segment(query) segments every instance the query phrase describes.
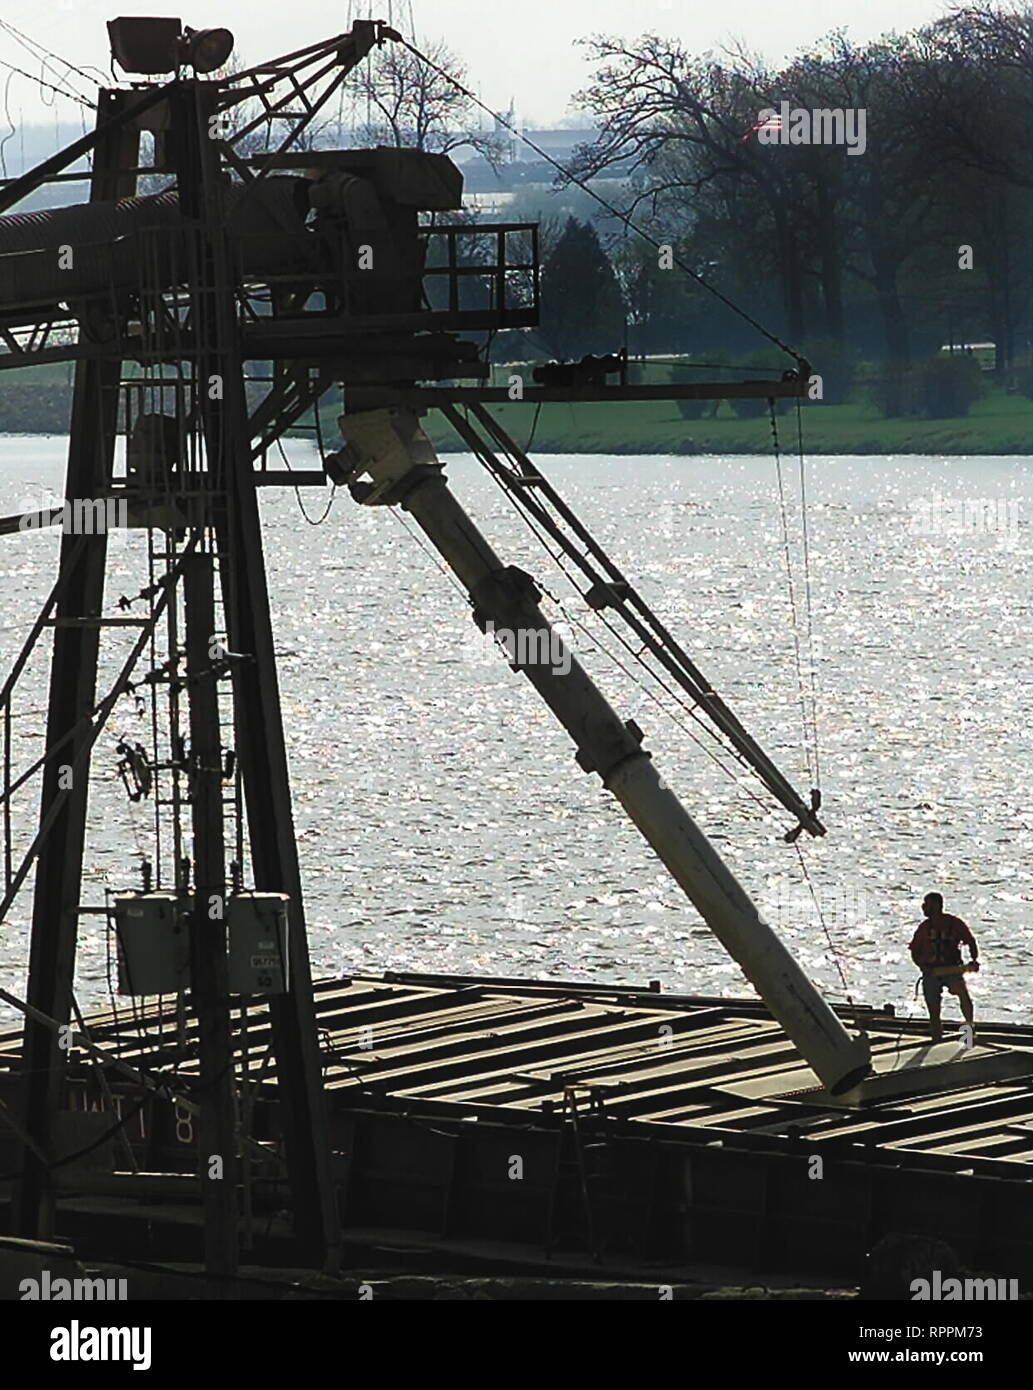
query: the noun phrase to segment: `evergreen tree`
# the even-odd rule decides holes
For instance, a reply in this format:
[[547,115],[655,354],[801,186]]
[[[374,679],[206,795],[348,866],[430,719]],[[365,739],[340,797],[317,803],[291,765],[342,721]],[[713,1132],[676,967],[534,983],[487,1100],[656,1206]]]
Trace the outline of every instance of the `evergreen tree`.
[[557,243],[543,265],[541,283],[541,337],[557,358],[574,358],[586,354],[618,351],[623,346],[625,309],[618,281],[594,227],[570,217]]

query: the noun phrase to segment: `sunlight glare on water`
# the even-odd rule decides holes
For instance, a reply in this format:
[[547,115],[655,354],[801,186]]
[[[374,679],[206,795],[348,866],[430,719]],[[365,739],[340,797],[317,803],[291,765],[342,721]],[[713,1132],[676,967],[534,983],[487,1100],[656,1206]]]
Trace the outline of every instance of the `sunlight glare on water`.
[[[576,767],[572,744],[524,680],[478,638],[465,599],[389,508],[361,509],[341,492],[322,527],[305,524],[292,491],[264,489],[261,498],[314,973],[420,970],[639,984],[658,978],[666,991],[744,996],[751,989],[601,785]],[[1033,1018],[1029,916],[1030,484],[1027,459],[811,458],[807,483],[824,841],[800,841],[854,1000],[912,1011],[915,973],[906,952],[924,891],[935,887],[976,932],[985,966],[972,985],[978,1011],[1012,1023]],[[774,468],[771,458],[608,458],[543,457],[543,470],[642,592],[755,738],[806,797],[809,788]],[[659,705],[576,626],[573,648],[622,715],[639,723],[659,768],[818,984],[837,1000],[844,991],[791,848],[779,838],[791,820],[751,778],[763,810],[667,714],[696,730],[665,696]],[[97,747],[85,901],[137,886],[153,810],[130,804],[115,774],[114,744],[122,733],[147,743],[149,721],[127,696]],[[588,610],[501,494],[470,458],[448,460],[452,484],[504,559],[532,572],[564,606],[546,605],[550,616],[585,621],[630,670],[640,670]],[[0,538],[4,606],[0,669],[6,672],[53,580],[57,537],[54,532]],[[65,440],[0,437],[0,514],[21,509],[39,486],[60,486]],[[995,498],[1008,530],[930,535],[928,501]],[[102,919],[83,917],[77,983],[80,1004],[97,1007],[108,997]],[[17,693],[17,752],[39,754],[47,663],[35,661]],[[29,897],[22,893],[0,937],[0,982],[17,991],[24,985]],[[143,586],[144,532],[113,537],[107,604]],[[806,621],[796,463],[785,465],[797,608],[806,658]],[[35,786],[15,799],[16,851],[31,839],[38,795]],[[321,515],[326,498],[311,489],[302,494],[310,514]],[[290,444],[293,463],[311,466],[304,444]]]

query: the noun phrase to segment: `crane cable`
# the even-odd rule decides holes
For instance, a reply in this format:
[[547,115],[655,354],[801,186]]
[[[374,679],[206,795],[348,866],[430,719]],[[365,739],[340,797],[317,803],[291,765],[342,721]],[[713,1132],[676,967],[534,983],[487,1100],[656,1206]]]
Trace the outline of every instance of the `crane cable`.
[[396,40],[452,86],[481,111],[536,153],[543,160],[557,170],[565,180],[582,190],[628,230],[632,231],[658,251],[670,250],[672,263],[733,312],[800,365],[804,364],[806,359],[673,253],[673,248],[661,242],[604,198],[586,182],[574,174],[504,117],[492,110],[463,83],[403,37],[398,36]]
[[[789,536],[787,507],[782,468],[775,399],[768,400],[775,464],[789,603],[791,611],[805,755],[813,789],[820,798],[820,762],[817,720],[817,690],[807,512],[806,475],[802,435],[802,411],[797,397],[797,416],[802,544],[808,659],[810,670],[810,730],[808,726],[807,697],[803,673],[799,624]],[[840,956],[832,937],[829,926],[800,845],[793,840],[802,874],[813,903],[848,1004],[853,1007],[854,1003]]]
[[[41,88],[75,101],[89,110],[96,110],[96,103],[91,101],[69,83],[69,72],[74,72],[95,86],[101,85],[75,64],[61,57],[29,37],[7,21],[0,19],[0,30],[6,33],[34,59],[40,62],[40,76],[27,72],[4,59],[0,59],[1,65],[35,83]],[[56,86],[43,79],[43,71],[56,78],[62,86]],[[64,65],[64,74],[59,74],[51,64]],[[50,107],[54,102],[47,102]]]
[[[540,582],[536,581],[543,592],[558,609],[569,625],[578,629],[614,664],[741,790],[762,809],[765,815],[769,814],[767,803],[701,738],[666,705],[592,629],[570,612],[561,600]],[[708,723],[645,657],[646,647],[636,648],[608,617],[604,610],[594,610],[589,605],[589,610],[611,636],[664,692],[716,745],[722,755],[730,758],[751,776],[759,776],[758,771],[741,754],[722,739],[719,732]],[[475,455],[502,494],[510,503],[546,553],[583,602],[587,601],[578,579],[570,570],[559,550],[554,550],[541,526],[521,503],[520,498],[509,492],[483,453]]]
[[[397,41],[480,110],[491,116],[504,128],[560,173],[563,178],[577,186],[624,226],[658,250],[664,249],[663,244],[570,171],[508,120],[494,112],[461,81],[399,34]],[[795,361],[800,369],[808,365],[803,356],[778,337],[672,253],[673,263]],[[813,789],[817,787],[817,756],[813,770],[808,743],[806,712],[804,708],[804,742],[808,769]],[[797,643],[797,666],[801,692],[803,687],[802,667],[798,633],[794,623],[794,633]]]
[[[771,396],[768,401],[777,486],[783,553],[785,562],[788,599],[791,614],[795,661],[802,727],[803,749],[807,771],[813,790],[819,792],[816,711],[812,708],[809,728],[806,689],[804,679],[800,629],[788,523],[788,513],[776,416],[775,399]],[[804,564],[807,575],[805,585],[807,596],[810,665],[813,673],[814,660],[813,645],[813,627],[810,610],[809,552],[805,544],[804,551]],[[801,513],[805,512],[804,472],[801,453]],[[812,757],[812,728],[814,753]]]
[[[567,609],[566,605],[538,580],[539,587],[554,604],[571,627],[575,627],[586,636],[694,743],[767,815],[769,809],[761,797],[747,784],[685,723],[585,623]],[[676,704],[716,742],[723,755],[730,757],[749,771],[755,772],[736,750],[729,747],[719,736],[645,658],[643,649],[636,651],[630,642],[611,622],[604,611],[592,610],[594,616],[630,655]],[[842,954],[837,948],[798,840],[793,840],[803,878],[812,900],[848,1005],[856,1007],[844,968]],[[547,537],[530,513],[518,504],[516,511],[553,562],[583,600],[585,596],[559,551],[553,549]],[[515,501],[483,456],[480,461],[501,492],[511,502]],[[788,536],[783,490],[780,477],[780,493],[783,498],[783,522]],[[811,619],[809,571],[807,585],[809,624]],[[779,458],[776,432],[776,461]]]
[[87,109],[94,110],[96,105],[90,102],[70,89],[65,89],[51,84],[0,57],[0,66],[9,69],[10,73],[19,75],[38,85],[41,89],[45,89],[65,98],[76,101]]
[[817,893],[809,872],[802,850],[798,842],[793,841],[805,882],[815,907],[833,961],[840,979],[847,1002],[851,1007],[855,1007],[840,956],[834,942]]
[[806,481],[806,468],[803,441],[802,410],[800,398],[796,397],[796,406],[799,473],[801,509],[801,523],[808,652],[810,673],[812,724],[815,771],[815,786],[820,792],[820,758],[817,719],[818,696],[817,679],[817,660],[815,650],[807,504]]
[[104,85],[82,68],[36,41],[8,21],[0,19],[0,28],[7,32],[33,57],[40,61],[42,70],[48,70],[48,62],[63,64],[66,70],[59,80],[68,83],[68,71],[73,71],[88,83],[98,87]]

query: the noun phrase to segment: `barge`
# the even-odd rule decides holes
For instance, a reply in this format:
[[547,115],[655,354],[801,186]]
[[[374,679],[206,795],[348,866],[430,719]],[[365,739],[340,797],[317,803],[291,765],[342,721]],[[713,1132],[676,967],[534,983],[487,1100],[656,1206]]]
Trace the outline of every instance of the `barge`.
[[[666,995],[654,989],[466,977],[386,974],[317,981],[314,992],[338,1211],[346,1265],[403,1262],[409,1269],[473,1269],[657,1280],[662,1283],[796,1281],[860,1286],[871,1251],[893,1237],[938,1242],[967,1269],[1018,1279],[1028,1293],[1033,1260],[1033,1096],[1022,1066],[1033,1058],[1033,1027],[983,1024],[979,1054],[1013,1056],[1016,1075],[987,1078],[959,1038],[934,1050],[961,1063],[950,1090],[927,1089],[913,1060],[928,1054],[919,1024],[894,1018],[892,1008],[851,1010],[844,1021],[865,1028],[879,1074],[915,1072],[889,1100],[838,1100],[823,1093],[763,1004],[755,1000]],[[199,1258],[202,1170],[196,1128],[176,1100],[153,1095],[125,1127],[128,1147],[109,1140],[58,1172],[58,1232],[90,1260],[187,1261]],[[297,1256],[285,1221],[276,1069],[266,1008],[256,1003],[235,1032],[254,1080],[254,1133],[268,1153],[251,1161],[244,1244],[250,1259],[289,1267]],[[158,1069],[175,1055],[178,1083],[188,1089],[199,1080],[196,1020],[181,1020],[144,1005],[135,1014],[103,1012],[87,1020],[90,1039],[114,1058]],[[107,1103],[87,1057],[70,1069],[66,1144],[78,1150],[108,1126],[113,1108],[127,1115],[142,1093],[110,1067]],[[0,1039],[0,1099],[16,1097],[21,1038]],[[16,1165],[19,1145],[0,1129],[0,1169]]]

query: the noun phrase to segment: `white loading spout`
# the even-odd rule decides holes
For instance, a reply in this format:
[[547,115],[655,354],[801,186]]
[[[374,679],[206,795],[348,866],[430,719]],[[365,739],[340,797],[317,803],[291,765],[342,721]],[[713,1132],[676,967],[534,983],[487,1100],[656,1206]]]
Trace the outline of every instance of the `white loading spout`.
[[332,477],[347,484],[356,500],[369,505],[400,504],[412,517],[462,583],[470,597],[478,626],[520,635],[510,663],[525,674],[575,742],[579,766],[599,775],[725,948],[737,963],[829,1093],[839,1094],[855,1086],[871,1069],[867,1038],[852,1038],[682,805],[662,779],[634,723],[622,721],[537,607],[541,592],[527,573],[504,565],[451,492],[442,467],[412,411],[384,408],[341,417],[346,448],[326,461]]

